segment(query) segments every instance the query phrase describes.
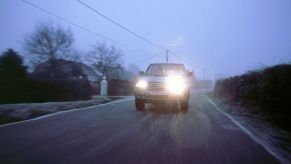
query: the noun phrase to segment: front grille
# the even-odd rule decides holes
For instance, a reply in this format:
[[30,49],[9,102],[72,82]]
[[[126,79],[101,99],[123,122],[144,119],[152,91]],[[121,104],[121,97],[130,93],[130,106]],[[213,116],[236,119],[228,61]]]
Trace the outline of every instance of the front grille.
[[162,82],[149,82],[149,90],[160,91],[166,90],[165,89],[165,84]]

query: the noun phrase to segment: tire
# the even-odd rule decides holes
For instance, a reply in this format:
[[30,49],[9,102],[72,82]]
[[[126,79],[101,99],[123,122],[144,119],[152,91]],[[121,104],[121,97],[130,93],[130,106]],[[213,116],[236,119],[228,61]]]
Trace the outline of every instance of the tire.
[[135,101],[136,110],[141,111],[145,109],[145,104],[143,100],[136,98]]
[[189,101],[188,100],[184,100],[180,103],[180,107],[181,111],[185,111],[183,112],[188,111],[189,105]]

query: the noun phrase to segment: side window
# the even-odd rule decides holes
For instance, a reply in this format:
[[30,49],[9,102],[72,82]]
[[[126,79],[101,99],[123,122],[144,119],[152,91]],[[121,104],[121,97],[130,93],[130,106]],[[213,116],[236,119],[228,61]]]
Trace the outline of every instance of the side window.
[[147,68],[146,73],[147,74],[151,74],[152,70],[151,72],[152,68],[152,65],[151,65]]

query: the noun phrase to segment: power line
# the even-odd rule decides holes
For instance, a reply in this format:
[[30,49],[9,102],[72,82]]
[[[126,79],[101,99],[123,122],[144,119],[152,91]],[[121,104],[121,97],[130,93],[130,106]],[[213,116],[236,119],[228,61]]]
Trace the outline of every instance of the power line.
[[106,19],[115,25],[119,27],[133,35],[142,40],[156,47],[161,49],[165,50],[167,49],[153,42],[138,34],[134,32],[122,25],[113,20],[101,13],[95,9],[91,7],[85,3],[79,0],[75,0],[78,2],[94,12]]
[[[78,24],[66,19],[55,14],[33,3],[26,0],[22,0],[22,1],[39,10],[44,12],[61,20],[76,27],[101,38],[109,41],[113,43],[117,44],[127,47],[130,47],[125,44],[117,41],[116,41],[105,36],[97,33],[86,28]],[[87,5],[81,1],[77,0],[79,2],[89,8],[110,21],[120,27],[139,38],[161,49],[167,50],[166,51],[166,60],[168,60],[168,54],[169,50],[158,45],[152,42],[137,34],[131,31],[125,27],[115,22],[107,17],[96,10]],[[135,49],[141,52],[146,52],[141,50]],[[179,56],[175,55],[175,56],[179,58]],[[169,54],[172,55],[174,54]],[[160,56],[159,54],[158,56]]]
[[76,27],[78,27],[78,28],[95,35],[99,37],[112,42],[117,44],[124,45],[126,45],[122,43],[114,40],[102,35],[92,31],[80,25],[70,21],[53,13],[38,6],[33,3],[29,2],[30,1],[23,0],[23,2],[24,2],[35,8],[36,8],[44,12],[61,20]]
[[[130,50],[134,50],[148,54],[151,54],[142,50],[129,48],[129,46],[123,43],[119,42],[107,37],[90,30],[78,24],[66,19],[55,14],[33,3],[26,0],[22,0],[22,1],[39,10],[59,19],[63,21],[80,29],[92,34],[98,37],[109,41],[113,43],[121,45],[125,47]],[[151,56],[146,58],[147,59],[155,57],[153,56],[161,57],[161,55],[158,55],[156,54]]]
[[[21,0],[24,2],[37,9],[46,13],[63,21],[78,28],[94,35],[98,37],[109,41],[113,43],[121,45],[125,47],[130,50],[135,50],[131,48],[127,45],[123,43],[119,42],[107,37],[90,30],[78,24],[66,19],[55,14],[31,2],[25,0]],[[142,50],[136,49],[134,49],[140,52],[143,52],[149,54],[149,53]]]

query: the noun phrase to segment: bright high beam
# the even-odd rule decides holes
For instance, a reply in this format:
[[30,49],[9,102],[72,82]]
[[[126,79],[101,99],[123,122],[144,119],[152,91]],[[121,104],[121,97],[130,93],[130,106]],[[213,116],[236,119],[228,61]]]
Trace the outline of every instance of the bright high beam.
[[184,77],[183,76],[175,75],[169,75],[166,79],[166,87],[170,93],[175,95],[179,95],[183,94],[186,88],[186,81]]
[[140,80],[136,83],[136,87],[142,89],[146,89],[147,87],[147,82],[144,80]]

